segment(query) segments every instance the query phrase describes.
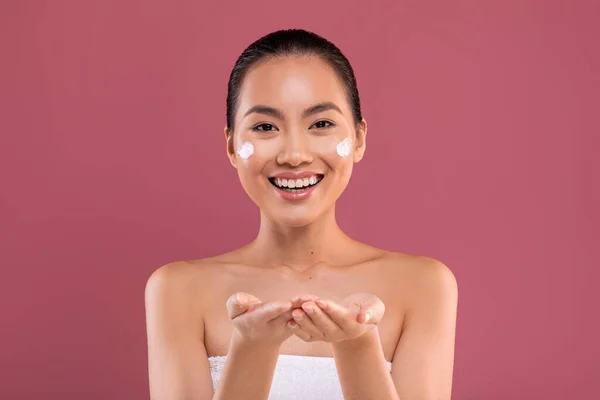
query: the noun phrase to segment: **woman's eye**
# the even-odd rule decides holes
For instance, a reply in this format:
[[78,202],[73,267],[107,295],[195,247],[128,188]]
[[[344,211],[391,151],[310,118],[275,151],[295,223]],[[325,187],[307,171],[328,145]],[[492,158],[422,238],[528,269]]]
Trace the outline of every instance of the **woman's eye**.
[[334,124],[328,121],[326,121],[322,120],[324,121],[319,121],[312,125],[318,129],[319,129],[330,128],[328,127],[334,126]]
[[258,131],[271,131],[275,130],[275,127],[273,125],[269,124],[261,124],[254,127],[253,130]]

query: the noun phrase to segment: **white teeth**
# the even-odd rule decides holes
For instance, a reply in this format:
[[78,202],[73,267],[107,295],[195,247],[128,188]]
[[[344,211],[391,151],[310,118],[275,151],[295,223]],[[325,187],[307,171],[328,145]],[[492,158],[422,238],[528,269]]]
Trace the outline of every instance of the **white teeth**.
[[273,179],[273,181],[278,187],[294,189],[294,188],[299,189],[313,185],[319,182],[319,177],[315,175],[308,178],[296,179],[297,180],[289,179],[290,180],[278,178]]

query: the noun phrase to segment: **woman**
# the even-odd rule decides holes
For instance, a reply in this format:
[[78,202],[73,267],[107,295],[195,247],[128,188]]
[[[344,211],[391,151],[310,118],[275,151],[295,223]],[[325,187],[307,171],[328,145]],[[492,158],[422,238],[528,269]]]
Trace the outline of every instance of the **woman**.
[[339,399],[402,399],[450,399],[452,378],[458,285],[452,273],[444,264],[430,258],[388,252],[351,239],[336,225],[335,203],[348,184],[354,164],[361,160],[366,148],[367,125],[361,114],[359,97],[353,70],[339,49],[322,37],[303,30],[284,30],[269,34],[249,46],[237,60],[228,84],[226,140],[227,154],[247,194],[260,208],[261,222],[256,240],[234,251],[208,259],[167,264],[154,272],[146,284],[146,304],[151,398],[156,400],[199,399]]

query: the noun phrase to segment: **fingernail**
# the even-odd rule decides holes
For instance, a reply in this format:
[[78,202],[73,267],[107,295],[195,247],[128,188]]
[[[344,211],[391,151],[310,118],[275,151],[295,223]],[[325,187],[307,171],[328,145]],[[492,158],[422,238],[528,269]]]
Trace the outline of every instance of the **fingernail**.
[[239,293],[237,293],[236,296],[236,302],[241,305],[242,305],[245,299],[244,300],[244,296]]
[[314,312],[314,308],[311,306],[307,306],[303,307],[304,310],[308,315],[312,315]]
[[293,318],[298,321],[301,321],[303,318],[303,314],[300,312],[294,312],[296,313],[292,313]]
[[321,309],[325,309],[327,305],[324,301],[320,300],[317,300],[316,303]]
[[365,323],[369,321],[371,317],[371,311],[367,311],[365,315],[365,321],[364,321]]

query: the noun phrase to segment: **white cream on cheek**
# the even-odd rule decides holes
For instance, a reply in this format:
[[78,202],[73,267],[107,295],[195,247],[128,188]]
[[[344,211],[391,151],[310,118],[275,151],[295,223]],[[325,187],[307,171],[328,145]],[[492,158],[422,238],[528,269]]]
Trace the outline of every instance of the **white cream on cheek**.
[[337,149],[337,154],[341,157],[346,157],[350,154],[351,146],[351,142],[350,138],[346,138],[337,144],[336,151]]
[[[339,156],[343,158],[347,157],[351,151],[352,142],[350,138],[346,138],[338,143],[336,147],[336,151]],[[238,150],[237,153],[242,159],[247,160],[254,154],[254,145],[250,142],[246,140]]]
[[254,154],[254,147],[252,143],[248,141],[246,141],[237,152],[240,157],[245,160],[246,160],[251,156]]

